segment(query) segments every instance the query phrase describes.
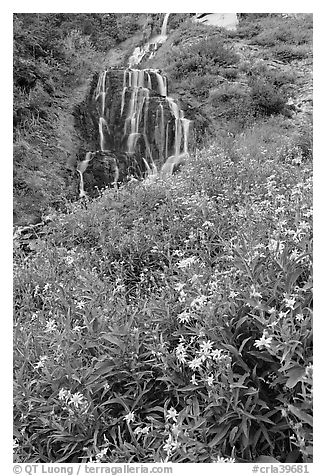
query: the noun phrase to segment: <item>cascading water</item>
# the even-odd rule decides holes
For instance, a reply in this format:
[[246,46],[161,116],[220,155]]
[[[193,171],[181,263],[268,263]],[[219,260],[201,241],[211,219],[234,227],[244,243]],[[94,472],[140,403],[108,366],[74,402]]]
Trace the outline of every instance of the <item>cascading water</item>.
[[[140,69],[139,63],[144,56],[144,49],[148,52],[154,39],[158,44],[165,41],[169,14],[165,14],[160,35],[151,40],[143,49],[136,48],[129,62],[129,66],[125,71],[115,68],[102,72],[99,76],[92,100],[96,110],[98,127],[101,157],[113,166],[114,182],[116,184],[120,173],[120,179],[128,175],[145,176],[155,176],[159,167],[161,175],[168,175],[172,173],[175,166],[189,157],[188,146],[190,125],[191,121],[184,117],[184,113],[173,98],[168,96],[168,85],[166,76],[158,69]],[[80,162],[77,168],[80,178],[80,197],[85,196],[83,174],[95,154],[91,156],[87,155],[84,161]]]

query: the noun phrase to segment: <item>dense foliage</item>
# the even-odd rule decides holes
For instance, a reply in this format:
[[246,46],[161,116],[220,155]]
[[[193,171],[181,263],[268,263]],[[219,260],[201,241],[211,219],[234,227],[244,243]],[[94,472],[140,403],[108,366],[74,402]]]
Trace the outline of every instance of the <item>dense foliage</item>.
[[238,145],[238,156],[231,160],[223,148],[213,145],[196,157],[176,176],[164,182],[131,182],[116,192],[106,190],[101,198],[82,205],[73,205],[68,214],[58,216],[42,239],[35,241],[33,255],[26,259],[17,255],[15,273],[16,290],[15,347],[15,434],[18,442],[17,461],[139,461],[211,462],[225,456],[251,460],[262,454],[271,455],[283,461],[298,448],[303,461],[311,461],[311,382],[312,366],[311,292],[311,169],[297,148],[285,140],[272,150],[250,143],[249,139]]
[[28,14],[24,13],[13,15],[14,47],[13,75],[14,83],[14,214],[15,222],[22,224],[41,221],[42,213],[46,214],[49,207],[64,208],[67,196],[75,196],[73,177],[69,165],[78,152],[80,139],[74,130],[72,113],[74,105],[82,101],[86,93],[89,80],[95,72],[107,67],[110,49],[128,38],[140,28],[138,22],[140,14]]
[[[170,85],[203,118],[210,117],[210,138],[175,175],[164,180],[150,176],[142,182],[132,179],[118,189],[103,190],[98,198],[65,204],[65,213],[51,209],[52,220],[28,245],[28,252],[15,241],[14,260],[14,457],[17,462],[247,462],[266,455],[282,462],[312,462],[312,127],[310,114],[287,114],[286,101],[298,84],[296,70],[278,70],[255,58],[243,57],[233,45],[236,39],[254,42],[274,59],[279,47],[305,47],[309,58],[311,25],[308,19],[280,19],[258,15],[245,17],[236,33],[194,25],[176,15],[172,43],[163,45],[153,60],[168,70]],[[58,190],[51,146],[55,126],[49,127],[54,90],[65,81],[82,85],[104,40],[109,44],[121,40],[114,25],[120,20],[131,26],[124,34],[133,34],[135,27],[132,16],[44,14],[16,16],[17,73],[15,77],[16,104],[24,108],[25,133],[18,120],[17,153],[19,184],[29,182],[30,190],[43,192],[46,179],[54,195]],[[87,61],[80,80],[68,69],[73,62]],[[299,23],[303,28],[298,34],[291,30]],[[50,172],[46,175],[40,162],[45,162]],[[37,141],[45,141],[38,150]]]

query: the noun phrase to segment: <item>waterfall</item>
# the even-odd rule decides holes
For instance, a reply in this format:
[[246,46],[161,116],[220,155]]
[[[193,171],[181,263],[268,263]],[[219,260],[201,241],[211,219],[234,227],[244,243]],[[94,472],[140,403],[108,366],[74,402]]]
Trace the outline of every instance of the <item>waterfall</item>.
[[168,14],[165,14],[163,22],[161,31],[161,35],[162,37],[166,37],[167,35],[167,26],[168,20],[170,13],[166,13]]
[[85,197],[86,195],[84,188],[84,185],[83,174],[87,168],[90,161],[94,158],[95,154],[91,152],[87,152],[84,160],[80,162],[77,166],[77,172],[79,173],[80,177],[80,189],[79,198]]
[[158,86],[158,90],[157,92],[162,96],[167,96],[167,86],[166,79],[165,75],[164,78],[160,73],[156,72],[155,71],[155,75],[157,80]]
[[170,13],[164,15],[163,25],[162,25],[160,34],[150,39],[146,44],[141,47],[137,46],[134,50],[128,61],[128,67],[131,68],[140,64],[144,57],[148,54],[150,59],[154,56],[155,52],[161,44],[162,45],[166,40],[167,38],[167,26],[168,20]]
[[[188,146],[190,125],[191,121],[184,117],[184,112],[173,98],[168,96],[168,85],[166,76],[158,69],[140,69],[139,64],[147,54],[154,54],[157,49],[167,38],[167,25],[170,14],[165,14],[160,35],[152,39],[142,47],[136,47],[128,62],[129,67],[124,70],[114,68],[104,71],[99,75],[93,98],[95,102],[98,115],[99,147],[104,157],[113,168],[115,186],[119,176],[119,166],[121,170],[120,181],[127,174],[146,174],[152,178],[157,175],[158,164],[162,176],[171,174],[175,166],[183,162],[189,157]],[[83,175],[95,153],[88,152],[84,160],[78,164],[77,170],[80,176],[80,197],[85,196]],[[117,163],[116,152],[120,152],[118,156],[122,163]],[[116,94],[119,89],[119,80],[121,85],[120,94]]]
[[104,116],[105,107],[106,93],[106,81],[107,71],[105,71],[100,74],[95,93],[96,95],[96,101],[100,98],[100,102],[101,108],[100,108],[102,116]]

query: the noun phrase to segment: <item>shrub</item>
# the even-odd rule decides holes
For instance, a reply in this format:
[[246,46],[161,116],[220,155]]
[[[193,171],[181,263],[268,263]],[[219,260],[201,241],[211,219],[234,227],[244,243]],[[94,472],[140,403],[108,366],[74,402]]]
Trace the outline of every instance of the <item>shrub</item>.
[[213,462],[225,457],[253,461],[257,456],[270,454],[284,462],[294,444],[300,450],[300,462],[311,461],[311,180],[310,167],[275,158],[266,158],[262,152],[256,157],[239,152],[238,163],[230,161],[221,148],[213,145],[190,160],[180,173],[164,182],[142,183],[131,182],[116,192],[107,190],[97,200],[71,206],[68,215],[58,215],[34,244],[34,251],[27,259],[17,251],[15,259],[15,453],[18,462],[100,462]]
[[236,64],[239,60],[238,57],[229,47],[225,46],[223,41],[221,38],[213,37],[209,37],[186,47],[175,48],[171,56],[172,65],[170,65],[170,69],[176,79],[178,79],[187,74],[193,72],[197,72],[197,74],[201,75],[218,73],[220,67],[224,67]]
[[248,88],[245,87],[237,83],[224,83],[219,88],[211,89],[209,97],[209,101],[218,116],[230,120],[234,119],[243,126],[249,123],[252,117],[254,111],[252,106]]
[[279,89],[271,83],[267,81],[262,81],[261,78],[255,78],[250,81],[251,93],[251,97],[254,110],[256,114],[269,115],[282,113],[284,110],[287,100],[287,99],[284,95],[280,93]]

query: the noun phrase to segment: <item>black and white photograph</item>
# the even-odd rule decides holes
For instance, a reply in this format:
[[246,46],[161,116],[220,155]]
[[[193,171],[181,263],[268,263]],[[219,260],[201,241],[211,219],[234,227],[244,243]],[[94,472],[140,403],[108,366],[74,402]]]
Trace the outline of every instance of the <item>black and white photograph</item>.
[[[312,330],[313,156],[313,13],[268,12],[226,13],[78,13],[27,13],[23,9],[12,14],[13,74],[13,401],[12,413],[14,473],[52,473],[79,474],[112,472],[157,472],[172,474],[173,463],[232,463],[242,473],[292,472],[309,473],[313,462],[313,334]],[[194,3],[190,8],[201,9],[203,5]],[[161,471],[150,471],[147,462]]]

